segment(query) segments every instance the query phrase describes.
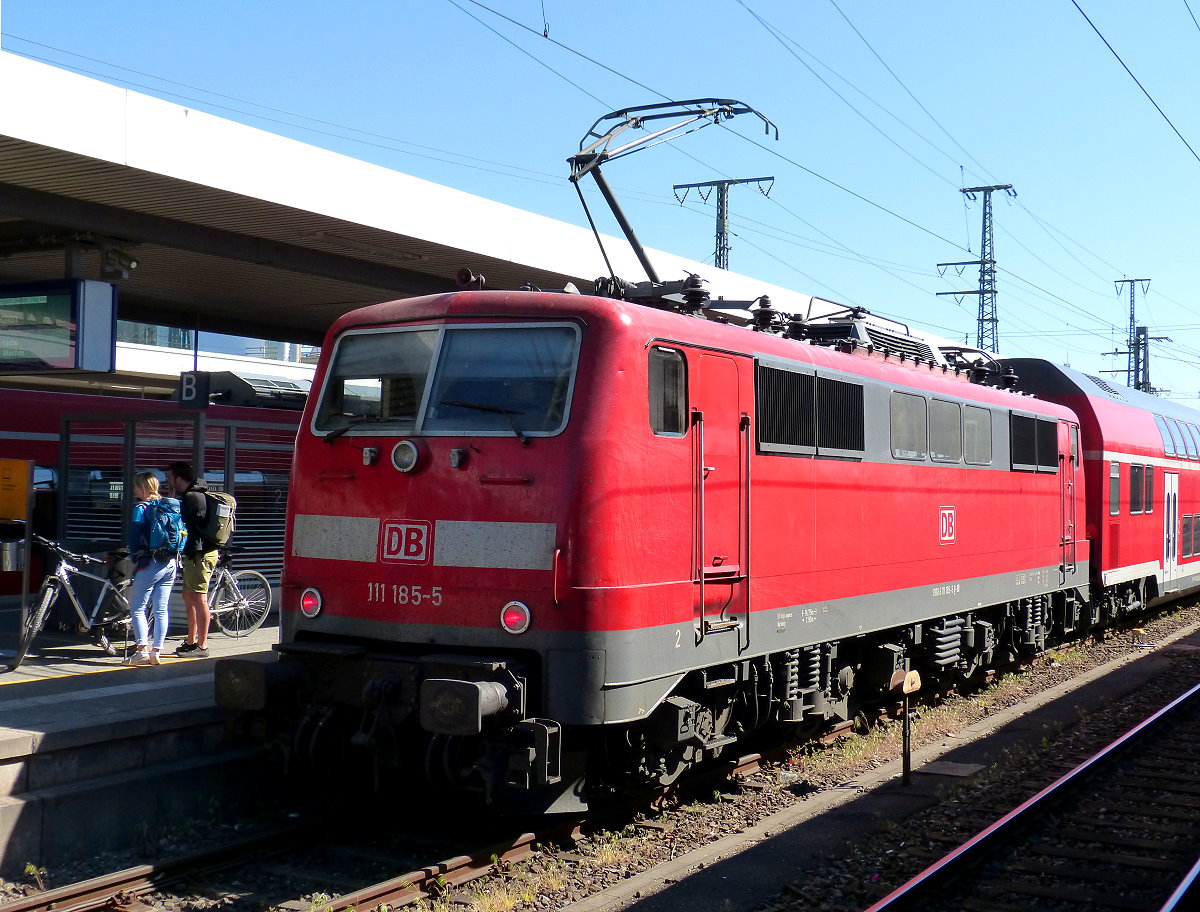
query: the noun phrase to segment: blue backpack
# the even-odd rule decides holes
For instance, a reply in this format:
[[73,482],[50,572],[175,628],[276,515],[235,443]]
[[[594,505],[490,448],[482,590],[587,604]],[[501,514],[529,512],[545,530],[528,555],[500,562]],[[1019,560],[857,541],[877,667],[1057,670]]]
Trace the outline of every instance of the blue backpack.
[[187,532],[181,515],[180,502],[173,498],[162,498],[147,502],[145,515],[149,525],[148,540],[147,544],[152,557],[159,562],[169,560],[182,553],[187,536]]

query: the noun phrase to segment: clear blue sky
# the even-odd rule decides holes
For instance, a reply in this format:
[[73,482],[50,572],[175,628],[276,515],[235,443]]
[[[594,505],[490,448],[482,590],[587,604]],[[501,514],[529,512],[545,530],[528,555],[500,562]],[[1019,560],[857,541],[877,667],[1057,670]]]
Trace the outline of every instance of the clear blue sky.
[[[779,142],[764,135],[760,121],[747,115],[610,164],[606,170],[644,244],[700,260],[712,260],[716,201],[675,201],[672,184],[774,175],[769,198],[748,184],[731,190],[731,267],[738,272],[910,321],[949,337],[975,339],[977,298],[937,297],[939,291],[978,288],[978,268],[941,276],[935,264],[979,257],[982,207],[963,198],[961,187],[1012,183],[1017,199],[994,196],[1000,348],[1005,354],[1047,357],[1124,381],[1126,344],[1129,297],[1112,286],[1121,277],[1151,279],[1148,295],[1137,289],[1138,322],[1170,340],[1151,345],[1152,380],[1178,397],[1200,398],[1200,260],[1195,255],[1200,176],[1200,1],[1018,0],[1009,3],[853,0],[615,0],[600,7],[561,0],[380,0],[165,3],[160,0],[0,0],[2,48],[561,220],[586,224],[565,161],[598,116],[626,106],[707,96],[739,98],[778,125]],[[601,228],[617,233],[600,202]]]

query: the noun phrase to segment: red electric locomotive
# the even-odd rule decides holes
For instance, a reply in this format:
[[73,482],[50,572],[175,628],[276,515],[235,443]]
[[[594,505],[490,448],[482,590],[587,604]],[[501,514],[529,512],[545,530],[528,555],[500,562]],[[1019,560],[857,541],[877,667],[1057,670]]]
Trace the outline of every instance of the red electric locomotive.
[[218,700],[227,707],[266,714],[296,762],[363,756],[382,768],[417,762],[430,775],[526,810],[578,808],[604,789],[667,781],[757,729],[849,718],[860,701],[880,696],[908,669],[944,683],[1043,647],[1047,641],[1134,607],[1134,600],[1095,593],[1083,461],[1093,455],[1072,409],[1010,390],[1014,377],[980,366],[949,365],[940,351],[904,333],[857,319],[820,325],[777,313],[764,301],[753,310],[752,328],[729,324],[700,301],[651,305],[560,293],[465,291],[371,306],[345,316],[331,328],[296,445],[277,663],[226,660],[217,666]]

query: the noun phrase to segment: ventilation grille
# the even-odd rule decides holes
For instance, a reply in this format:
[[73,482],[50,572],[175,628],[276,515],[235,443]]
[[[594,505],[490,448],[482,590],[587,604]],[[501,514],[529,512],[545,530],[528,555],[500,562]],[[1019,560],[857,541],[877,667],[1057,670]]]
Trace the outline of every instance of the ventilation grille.
[[927,360],[936,360],[932,349],[930,345],[918,339],[889,332],[871,326],[866,324],[865,330],[870,341],[877,348],[884,349],[890,352]]
[[1098,387],[1107,393],[1112,397],[1121,401],[1127,401],[1125,396],[1115,387],[1102,378],[1092,375],[1084,375]]
[[858,337],[853,323],[811,323],[806,325],[804,331],[806,336],[814,342],[823,343],[829,343]]
[[813,447],[816,442],[814,417],[815,379],[812,375],[759,366],[758,375],[757,403],[759,443],[799,447]]
[[863,389],[861,385],[821,377],[818,381],[817,412],[818,449],[864,450],[864,420]]

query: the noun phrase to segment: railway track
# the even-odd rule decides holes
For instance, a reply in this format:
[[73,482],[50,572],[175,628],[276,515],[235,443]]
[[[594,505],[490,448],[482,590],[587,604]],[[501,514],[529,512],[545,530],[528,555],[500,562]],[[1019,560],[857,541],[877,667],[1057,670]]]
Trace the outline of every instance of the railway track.
[[1199,684],[874,905],[867,912],[1035,912],[1039,910],[1179,910],[1200,908],[1200,705]]
[[[135,910],[159,907],[162,898],[200,896],[223,907],[292,908],[306,896],[320,895],[321,912],[403,905],[424,897],[436,898],[497,868],[524,858],[536,851],[534,846],[553,838],[569,838],[573,827],[549,827],[546,832],[528,833],[463,854],[456,854],[396,876],[384,873],[404,869],[405,852],[393,846],[382,848],[374,838],[354,839],[340,832],[334,841],[320,835],[329,825],[316,823],[260,834],[210,850],[156,864],[138,866],[37,893],[2,904],[5,912],[89,912],[100,909]],[[437,838],[433,838],[429,850],[436,851]]]
[[[84,912],[99,908],[132,909],[178,907],[178,900],[193,897],[202,905],[217,902],[230,910],[276,908],[333,912],[353,908],[363,912],[383,906],[399,907],[421,899],[469,900],[478,888],[466,886],[494,872],[505,875],[509,867],[549,846],[574,846],[586,824],[579,821],[538,828],[537,833],[483,832],[483,823],[474,824],[476,840],[463,839],[463,823],[469,819],[437,807],[408,809],[406,816],[428,822],[443,819],[447,824],[444,834],[427,825],[404,841],[393,818],[377,832],[348,832],[345,814],[324,818],[306,813],[309,823],[263,833],[231,845],[158,864],[135,867],[4,903],[0,912]],[[753,775],[763,757],[752,753],[685,784],[692,794],[710,795],[731,778],[742,781]],[[625,807],[606,820],[594,818],[586,823],[588,832],[624,827],[639,808]],[[561,855],[554,849],[545,857],[553,866],[561,856],[569,869],[578,858],[573,850]],[[680,797],[660,797],[653,807],[668,808]],[[646,829],[672,829],[648,823]]]
[[[229,844],[150,865],[140,865],[2,903],[2,912],[90,912],[102,909],[130,911],[159,907],[163,897],[202,896],[227,908],[293,908],[319,905],[321,912],[341,912],[403,906],[423,899],[440,899],[479,878],[523,860],[548,845],[571,844],[597,822],[577,819],[552,820],[535,831],[493,837],[489,843],[464,850],[464,842],[449,833],[430,825],[409,836],[362,831],[352,836],[346,832],[344,815],[314,815],[308,823],[264,831]],[[753,774],[763,761],[760,754],[750,754],[691,779],[685,787],[692,790],[712,788],[715,783]],[[610,809],[601,816],[627,821],[634,812],[670,800],[661,793],[638,805]],[[302,896],[321,895],[319,904],[303,903]],[[441,848],[445,853],[440,860],[431,860]]]

